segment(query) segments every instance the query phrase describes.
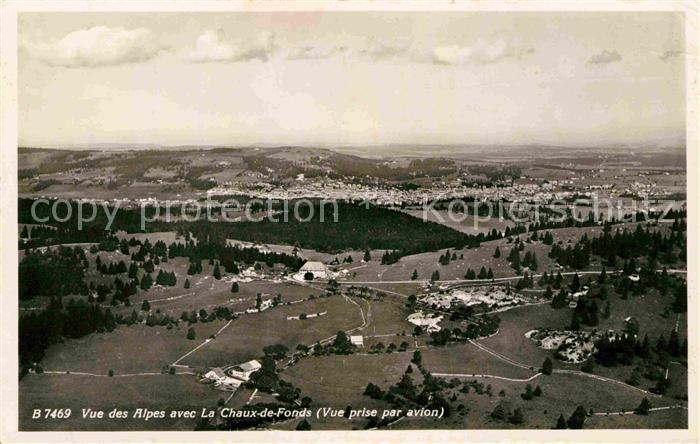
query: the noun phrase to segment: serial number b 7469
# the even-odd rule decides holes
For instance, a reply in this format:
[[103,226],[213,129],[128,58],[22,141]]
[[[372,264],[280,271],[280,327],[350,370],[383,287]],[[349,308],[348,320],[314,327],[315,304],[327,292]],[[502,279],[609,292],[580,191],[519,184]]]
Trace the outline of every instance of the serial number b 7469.
[[63,409],[34,409],[32,415],[32,419],[65,419],[70,417],[72,412],[70,408]]

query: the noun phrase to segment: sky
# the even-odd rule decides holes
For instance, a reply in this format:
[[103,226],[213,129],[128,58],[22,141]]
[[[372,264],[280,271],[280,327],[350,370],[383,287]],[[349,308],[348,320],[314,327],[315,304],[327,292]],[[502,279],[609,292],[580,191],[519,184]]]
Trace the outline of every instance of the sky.
[[113,143],[136,144],[236,146],[258,144],[315,145],[448,144],[539,144],[580,146],[614,144],[685,144],[685,41],[682,14],[666,12],[384,12],[72,13],[24,13],[19,17],[19,137],[21,147]]

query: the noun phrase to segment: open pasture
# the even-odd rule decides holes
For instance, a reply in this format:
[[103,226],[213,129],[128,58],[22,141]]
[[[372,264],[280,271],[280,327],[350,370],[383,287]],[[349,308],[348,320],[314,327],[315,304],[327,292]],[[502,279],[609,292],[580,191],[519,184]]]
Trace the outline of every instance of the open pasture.
[[[293,350],[299,344],[309,345],[335,335],[340,330],[346,330],[361,326],[363,322],[360,312],[360,307],[342,297],[335,296],[328,298],[319,298],[292,305],[283,305],[258,313],[246,314],[235,320],[214,340],[182,361],[181,364],[197,367],[207,366],[211,367],[236,364],[247,360],[259,358],[262,354],[262,348],[268,345],[282,344]],[[303,313],[310,314],[325,311],[326,315],[303,320],[287,320],[287,316],[298,316]]]
[[41,364],[46,371],[66,371],[105,374],[111,369],[117,374],[152,372],[160,372],[163,367],[171,364],[181,356],[198,345],[224,325],[225,321],[213,321],[206,323],[197,323],[192,325],[196,333],[196,340],[187,340],[186,335],[189,327],[184,322],[171,329],[159,326],[150,327],[143,324],[137,324],[130,326],[120,326],[112,332],[102,334],[96,333],[77,339],[70,339],[49,348]]

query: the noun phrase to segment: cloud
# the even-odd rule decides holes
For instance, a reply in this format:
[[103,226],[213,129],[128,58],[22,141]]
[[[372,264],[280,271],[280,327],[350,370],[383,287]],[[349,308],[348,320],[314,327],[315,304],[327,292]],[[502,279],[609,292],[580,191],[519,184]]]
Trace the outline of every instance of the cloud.
[[51,66],[58,66],[70,68],[91,67],[89,68],[144,62],[153,58],[162,50],[167,49],[150,30],[144,28],[132,29],[127,29],[120,27],[95,26],[91,28],[81,29],[70,33],[61,39],[52,43],[25,41],[21,45],[30,56],[39,60]]
[[594,55],[586,62],[590,65],[602,65],[622,61],[622,56],[618,52],[614,50],[610,51],[604,50],[599,53]]
[[498,40],[490,41],[480,39],[471,46],[451,45],[440,46],[433,49],[429,56],[432,63],[448,65],[457,65],[473,63],[480,64],[489,64],[494,63],[508,59],[519,59],[535,52],[534,47],[523,46],[507,39],[503,38]]
[[348,46],[338,45],[329,46],[317,45],[305,45],[291,48],[287,54],[287,60],[302,60],[325,59],[348,52]]
[[683,54],[683,51],[679,50],[668,50],[658,57],[663,61],[665,61],[669,59],[675,58]]
[[269,58],[278,48],[275,42],[275,34],[271,32],[266,31],[253,38],[232,42],[225,41],[225,36],[222,29],[208,30],[198,37],[196,44],[195,49],[188,54],[187,60],[192,63],[231,62],[238,62],[254,60],[267,61]]

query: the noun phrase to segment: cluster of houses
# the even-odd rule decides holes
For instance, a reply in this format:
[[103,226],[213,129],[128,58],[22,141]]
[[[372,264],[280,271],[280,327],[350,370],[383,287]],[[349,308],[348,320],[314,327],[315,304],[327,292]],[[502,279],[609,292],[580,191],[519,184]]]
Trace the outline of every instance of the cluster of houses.
[[215,388],[228,391],[234,391],[242,384],[250,380],[251,375],[261,368],[261,364],[256,360],[251,360],[237,365],[226,367],[218,367],[210,369],[199,382],[213,383]]
[[570,294],[569,307],[572,308],[576,308],[578,304],[579,299],[584,296],[588,294],[589,290],[589,286],[583,286],[581,290],[577,292]]
[[428,333],[436,332],[441,330],[439,324],[442,320],[444,316],[431,313],[425,313],[420,310],[408,316],[407,321],[414,325],[419,326],[426,329]]

